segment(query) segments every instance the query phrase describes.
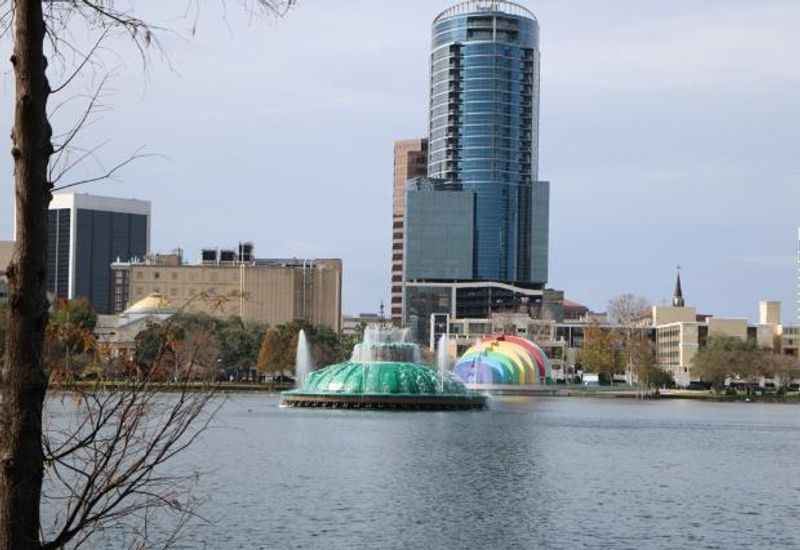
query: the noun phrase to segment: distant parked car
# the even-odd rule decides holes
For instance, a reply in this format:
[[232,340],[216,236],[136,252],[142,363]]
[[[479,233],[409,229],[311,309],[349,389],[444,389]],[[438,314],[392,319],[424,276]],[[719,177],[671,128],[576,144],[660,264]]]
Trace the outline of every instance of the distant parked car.
[[583,376],[582,382],[584,386],[596,386],[600,385],[599,375],[592,373],[585,373]]
[[296,380],[292,377],[284,375],[275,375],[272,377],[272,381],[276,383],[294,384]]
[[706,382],[700,381],[691,381],[686,389],[691,390],[707,390],[711,389],[711,384]]

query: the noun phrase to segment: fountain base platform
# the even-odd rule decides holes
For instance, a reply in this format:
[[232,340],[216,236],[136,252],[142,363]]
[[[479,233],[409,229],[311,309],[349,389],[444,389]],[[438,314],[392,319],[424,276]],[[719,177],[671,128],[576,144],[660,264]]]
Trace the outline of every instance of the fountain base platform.
[[307,394],[288,392],[283,394],[283,404],[290,407],[317,408],[412,410],[458,410],[481,409],[486,408],[487,397],[483,395],[367,395]]

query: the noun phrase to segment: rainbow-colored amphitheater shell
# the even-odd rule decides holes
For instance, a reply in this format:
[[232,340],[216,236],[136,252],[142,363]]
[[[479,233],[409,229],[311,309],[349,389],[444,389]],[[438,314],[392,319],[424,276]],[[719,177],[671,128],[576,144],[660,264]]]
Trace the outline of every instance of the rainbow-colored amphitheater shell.
[[468,349],[455,365],[454,374],[466,384],[489,385],[540,385],[552,383],[551,363],[545,352],[537,345],[528,339],[511,335],[498,335],[485,338]]

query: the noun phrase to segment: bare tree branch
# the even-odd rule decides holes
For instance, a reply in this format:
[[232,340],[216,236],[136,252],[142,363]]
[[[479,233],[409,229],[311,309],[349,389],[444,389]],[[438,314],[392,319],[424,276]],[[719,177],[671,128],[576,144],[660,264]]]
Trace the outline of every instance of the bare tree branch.
[[113,166],[103,174],[93,177],[79,180],[63,185],[53,187],[53,191],[58,191],[85,184],[111,179],[124,167],[133,162],[147,158],[157,157],[159,155],[151,154],[144,154],[138,152]]

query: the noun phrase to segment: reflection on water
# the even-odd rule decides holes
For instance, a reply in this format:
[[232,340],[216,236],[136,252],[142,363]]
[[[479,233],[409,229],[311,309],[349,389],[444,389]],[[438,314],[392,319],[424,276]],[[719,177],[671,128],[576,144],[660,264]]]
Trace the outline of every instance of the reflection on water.
[[637,402],[632,400],[515,398],[493,400],[489,411],[476,412],[413,413],[279,408],[276,396],[242,395],[231,397],[202,443],[180,459],[184,467],[212,472],[201,480],[200,492],[209,499],[202,512],[212,523],[193,528],[185,548],[443,548],[795,548],[800,547],[800,412],[796,406],[700,403],[685,401]]

